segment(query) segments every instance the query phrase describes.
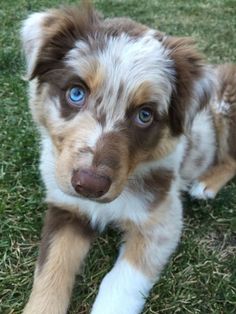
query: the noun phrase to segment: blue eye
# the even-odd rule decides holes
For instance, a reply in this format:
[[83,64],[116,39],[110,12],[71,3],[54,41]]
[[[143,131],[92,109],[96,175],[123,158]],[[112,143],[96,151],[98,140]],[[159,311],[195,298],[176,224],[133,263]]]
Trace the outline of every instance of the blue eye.
[[152,124],[153,120],[153,112],[150,108],[146,107],[143,108],[142,108],[136,113],[135,120],[136,124],[141,127],[146,127]]
[[86,92],[84,88],[80,86],[75,86],[71,88],[67,91],[67,95],[66,93],[68,103],[74,106],[76,106],[80,107],[84,105],[86,98]]

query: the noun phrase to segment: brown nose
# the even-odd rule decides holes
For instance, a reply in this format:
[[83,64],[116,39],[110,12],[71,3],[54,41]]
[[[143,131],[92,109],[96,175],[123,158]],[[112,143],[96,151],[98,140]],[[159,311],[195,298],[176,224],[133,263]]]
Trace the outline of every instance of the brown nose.
[[111,185],[111,179],[107,176],[100,175],[93,171],[89,170],[85,169],[87,170],[82,170],[74,171],[71,181],[73,187],[76,192],[86,197],[90,197],[95,198],[103,196],[109,189]]

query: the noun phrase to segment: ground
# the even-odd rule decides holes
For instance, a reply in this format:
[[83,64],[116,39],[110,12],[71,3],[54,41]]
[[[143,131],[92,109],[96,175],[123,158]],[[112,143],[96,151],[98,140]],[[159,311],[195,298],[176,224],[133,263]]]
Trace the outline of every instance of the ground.
[[[22,79],[24,72],[24,64],[19,41],[19,29],[21,21],[30,12],[45,8],[59,5],[62,1],[50,0],[17,0],[5,1],[1,0],[0,13],[0,128],[0,191],[1,195],[0,212],[0,314],[20,313],[29,295],[32,283],[34,265],[37,254],[41,227],[46,205],[42,202],[44,193],[38,170],[38,138],[27,107],[26,83]],[[144,313],[189,313],[193,314],[202,313],[226,314],[235,313],[236,299],[236,181],[234,180],[222,190],[214,201],[193,201],[184,195],[183,199],[185,206],[185,226],[181,243],[164,272],[159,282],[155,286],[147,302]],[[199,47],[211,63],[236,62],[236,5],[235,0],[164,0],[114,1],[102,0],[93,2],[107,16],[117,16],[126,15],[170,34],[191,36],[195,38]],[[110,268],[115,259],[120,239],[115,231],[107,230],[96,242],[75,287],[69,313],[87,313],[95,296],[99,283],[104,275]],[[76,1],[63,1],[67,3]]]

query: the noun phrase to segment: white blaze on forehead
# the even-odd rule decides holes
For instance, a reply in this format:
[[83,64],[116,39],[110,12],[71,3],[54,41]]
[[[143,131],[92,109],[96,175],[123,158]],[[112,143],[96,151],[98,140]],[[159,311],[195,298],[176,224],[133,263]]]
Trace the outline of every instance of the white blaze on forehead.
[[[66,62],[70,67],[74,69],[77,74],[83,78],[93,71],[93,60],[97,62],[105,74],[101,89],[99,92],[102,97],[102,101],[101,106],[105,106],[105,111],[109,122],[124,118],[125,110],[135,92],[144,83],[148,81],[153,88],[154,97],[158,98],[158,104],[160,111],[167,111],[169,99],[171,93],[174,74],[173,63],[168,56],[168,52],[164,46],[153,36],[154,31],[150,30],[140,38],[133,38],[124,33],[116,37],[110,37],[104,38],[105,43],[103,47],[96,51],[90,51],[89,44],[83,41],[78,41],[75,48],[70,51],[67,56]],[[122,93],[119,97],[119,103],[117,103],[119,88],[122,85],[123,86]]]
[[67,122],[64,123],[64,129],[68,129],[67,130],[67,132],[72,133],[72,137],[75,138],[75,144],[78,148],[89,147],[92,149],[94,149],[98,140],[102,134],[102,127],[100,123],[95,119],[94,118],[88,110],[79,113],[71,122],[69,127],[68,128],[67,127]]

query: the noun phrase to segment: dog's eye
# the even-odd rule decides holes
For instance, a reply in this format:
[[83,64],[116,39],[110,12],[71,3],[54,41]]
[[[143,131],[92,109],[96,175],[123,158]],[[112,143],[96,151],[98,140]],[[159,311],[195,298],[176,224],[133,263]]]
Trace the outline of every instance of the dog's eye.
[[68,103],[73,106],[82,107],[84,105],[86,98],[86,92],[84,88],[80,86],[74,86],[67,91],[66,96]]
[[151,109],[147,107],[143,107],[137,112],[135,118],[135,122],[138,126],[142,127],[146,127],[151,125],[153,121],[153,113],[152,109]]

